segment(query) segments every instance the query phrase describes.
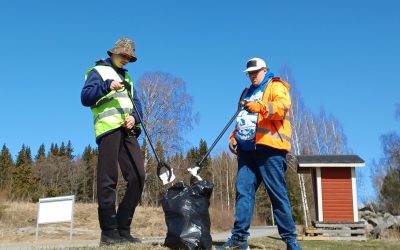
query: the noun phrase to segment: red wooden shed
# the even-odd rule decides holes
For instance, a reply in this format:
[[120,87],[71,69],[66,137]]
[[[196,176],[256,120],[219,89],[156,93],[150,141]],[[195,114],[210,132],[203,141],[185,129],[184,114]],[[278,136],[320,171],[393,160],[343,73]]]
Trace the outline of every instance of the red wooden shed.
[[365,161],[356,155],[315,155],[313,156],[297,156],[299,173],[311,173],[313,182],[313,186],[316,209],[316,218],[318,222],[358,222],[358,217],[357,194],[355,167],[361,167],[365,165]]

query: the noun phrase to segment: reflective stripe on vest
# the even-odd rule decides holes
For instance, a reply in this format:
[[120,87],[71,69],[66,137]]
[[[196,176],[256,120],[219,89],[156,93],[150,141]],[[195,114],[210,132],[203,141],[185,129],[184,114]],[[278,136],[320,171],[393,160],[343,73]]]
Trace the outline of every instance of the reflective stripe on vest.
[[258,126],[257,131],[257,133],[262,133],[260,134],[268,135],[273,138],[276,139],[285,140],[289,142],[291,141],[291,138],[289,136],[282,134],[281,134],[278,132],[272,133],[272,131],[265,128],[259,128]]
[[[265,128],[257,128],[256,136],[256,143],[265,145],[278,149],[281,149],[286,151],[290,151],[291,145],[291,140],[290,136],[284,134],[279,132],[274,132],[269,130]],[[258,140],[260,142],[258,143],[257,142]]]
[[117,92],[116,92],[111,95],[101,99],[94,105],[90,108],[96,108],[100,106],[113,100],[114,99],[122,97],[128,97],[127,93]]
[[[133,107],[132,102],[129,98],[127,90],[123,89],[118,91],[112,90],[106,95],[97,101],[91,108],[93,115],[95,134],[96,138],[109,131],[121,127],[125,119],[130,113]],[[114,80],[119,82],[123,81],[114,69],[110,66],[98,65],[88,70],[85,76],[86,79],[89,72],[94,69],[98,72],[101,77],[103,81],[110,80]],[[125,81],[129,82],[131,86],[131,90],[130,90],[133,96],[133,84],[131,79],[125,72]]]

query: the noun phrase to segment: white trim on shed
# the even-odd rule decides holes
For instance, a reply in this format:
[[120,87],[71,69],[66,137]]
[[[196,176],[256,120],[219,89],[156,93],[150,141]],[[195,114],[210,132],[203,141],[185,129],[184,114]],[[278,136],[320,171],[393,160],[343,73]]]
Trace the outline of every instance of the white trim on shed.
[[322,185],[321,172],[321,168],[316,168],[316,174],[317,188],[318,206],[318,221],[323,221],[323,212],[322,195]]

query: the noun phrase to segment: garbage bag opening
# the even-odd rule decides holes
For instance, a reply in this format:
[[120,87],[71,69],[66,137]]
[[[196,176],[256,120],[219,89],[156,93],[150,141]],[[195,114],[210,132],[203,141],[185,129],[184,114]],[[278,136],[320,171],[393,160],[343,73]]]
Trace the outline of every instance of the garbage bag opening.
[[175,184],[167,190],[162,199],[162,207],[165,214],[165,219],[167,227],[167,233],[164,245],[167,247],[174,249],[186,249],[190,250],[195,249],[212,249],[212,240],[210,232],[210,228],[211,224],[209,212],[210,199],[213,188],[213,184],[205,180],[203,180],[189,186],[182,182],[179,182]]

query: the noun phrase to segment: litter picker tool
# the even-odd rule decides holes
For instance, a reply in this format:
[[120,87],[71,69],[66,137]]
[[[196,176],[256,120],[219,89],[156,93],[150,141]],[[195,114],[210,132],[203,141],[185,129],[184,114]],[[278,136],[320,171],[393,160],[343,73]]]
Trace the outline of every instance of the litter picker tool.
[[[175,174],[174,176],[173,170],[168,164],[158,157],[158,156],[151,140],[148,132],[142,118],[134,101],[133,100],[131,92],[131,84],[126,81],[123,81],[122,83],[127,91],[129,99],[130,99],[133,105],[133,107],[138,117],[144,132],[148,140],[150,146],[158,164],[157,167],[157,175],[159,179],[163,182],[163,185],[170,183],[175,179]],[[166,167],[167,171],[161,174],[161,169]]]
[[242,93],[239,100],[237,110],[233,116],[231,118],[227,124],[218,136],[214,141],[208,150],[201,159],[200,161],[196,162],[196,165],[187,169],[188,172],[198,180],[200,181],[203,179],[199,176],[199,172],[201,171],[204,162],[211,152],[215,146],[235,119],[239,113],[243,110],[243,106],[242,101],[245,97],[248,91],[248,88],[245,88]]

